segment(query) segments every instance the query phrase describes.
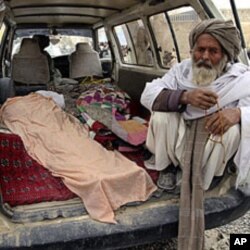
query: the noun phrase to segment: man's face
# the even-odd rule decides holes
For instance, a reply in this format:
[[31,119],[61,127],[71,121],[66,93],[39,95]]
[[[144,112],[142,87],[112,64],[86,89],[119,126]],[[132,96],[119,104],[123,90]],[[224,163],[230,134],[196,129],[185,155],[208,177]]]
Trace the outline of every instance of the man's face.
[[192,52],[193,70],[193,79],[192,79],[194,83],[201,86],[205,86],[211,84],[215,79],[221,75],[226,65],[227,61],[227,56],[223,52],[221,46],[217,40],[212,36],[208,34],[201,34],[198,38],[194,48]]
[[205,63],[200,65],[202,66],[210,68],[211,68],[211,64],[213,66],[219,65],[218,64],[221,60],[223,56],[223,54],[221,46],[217,40],[212,36],[208,34],[203,34],[198,37],[193,53],[194,51],[194,62],[196,63],[201,60]]

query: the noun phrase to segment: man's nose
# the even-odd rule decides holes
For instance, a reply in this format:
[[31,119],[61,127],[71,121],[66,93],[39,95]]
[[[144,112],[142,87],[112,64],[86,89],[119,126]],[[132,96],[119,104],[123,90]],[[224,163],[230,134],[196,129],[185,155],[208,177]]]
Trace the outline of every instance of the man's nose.
[[205,60],[209,59],[209,51],[207,50],[205,50],[202,55],[203,60]]

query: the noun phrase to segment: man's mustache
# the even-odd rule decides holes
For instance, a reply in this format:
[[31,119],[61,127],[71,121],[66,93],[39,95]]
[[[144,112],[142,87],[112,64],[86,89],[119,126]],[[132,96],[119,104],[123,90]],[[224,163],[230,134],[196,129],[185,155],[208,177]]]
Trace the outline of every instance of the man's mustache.
[[204,67],[208,69],[212,69],[213,67],[211,62],[209,61],[200,59],[200,60],[196,62],[196,66],[199,67]]

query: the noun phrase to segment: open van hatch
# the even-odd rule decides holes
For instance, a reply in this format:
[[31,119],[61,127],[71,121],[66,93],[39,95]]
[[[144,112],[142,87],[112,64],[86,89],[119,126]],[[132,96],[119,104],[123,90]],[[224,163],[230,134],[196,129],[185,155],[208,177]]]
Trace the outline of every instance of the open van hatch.
[[[0,2],[0,20],[2,24],[0,32],[0,54],[1,58],[0,83],[0,105],[9,97],[34,91],[42,87],[64,95],[66,104],[65,111],[74,115],[82,122],[82,117],[76,104],[76,100],[82,93],[87,91],[89,77],[81,79],[73,79],[70,59],[76,48],[88,43],[93,51],[101,57],[97,72],[102,71],[104,78],[96,78],[95,85],[101,79],[127,93],[131,99],[131,116],[139,115],[142,120],[149,120],[149,112],[140,105],[140,97],[146,82],[161,76],[175,64],[189,56],[189,49],[186,43],[187,34],[193,25],[204,18],[223,17],[228,11],[222,13],[215,8],[213,1],[207,0],[177,0],[173,1],[151,0],[59,0],[6,0]],[[159,189],[145,202],[134,202],[126,204],[115,211],[116,224],[101,223],[92,219],[88,214],[82,201],[65,186],[60,178],[53,177],[51,173],[28,156],[20,138],[0,126],[0,249],[78,249],[119,249],[131,246],[144,244],[177,236],[179,215],[179,189],[169,193]],[[231,161],[219,185],[205,193],[205,228],[211,229],[228,223],[240,217],[250,209],[250,196],[234,187],[236,173],[227,170],[235,168]],[[41,78],[45,83],[37,85],[32,82],[34,75],[34,64],[31,59],[24,70],[17,70],[17,74],[13,73],[13,61],[23,61],[22,55],[17,56],[23,39],[29,42],[35,34],[50,36],[50,45],[47,50],[57,71],[50,79],[48,68]],[[139,166],[144,168],[143,160],[147,157],[144,145],[140,145],[134,153],[124,151],[123,154]],[[140,30],[152,36],[142,36],[147,47],[140,58],[136,38]],[[100,137],[94,137],[97,141],[110,150],[115,149],[110,141]],[[23,72],[28,73],[30,82],[18,82]],[[159,172],[147,170],[152,179],[156,183]],[[249,62],[244,53],[244,45],[241,56],[242,62]],[[112,133],[104,131],[111,139],[115,141]],[[178,21],[176,27],[171,22]],[[30,52],[30,46],[25,50]]]

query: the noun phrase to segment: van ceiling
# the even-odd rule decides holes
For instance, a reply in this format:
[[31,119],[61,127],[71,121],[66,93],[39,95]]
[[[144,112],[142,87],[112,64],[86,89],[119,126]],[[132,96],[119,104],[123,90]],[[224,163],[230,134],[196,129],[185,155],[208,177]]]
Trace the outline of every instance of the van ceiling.
[[11,19],[14,19],[15,24],[35,24],[35,23],[56,25],[65,24],[75,23],[82,24],[87,24],[91,25],[97,23],[101,21],[105,18],[112,15],[120,12],[139,3],[145,2],[145,0],[5,0],[5,5],[9,7]]

